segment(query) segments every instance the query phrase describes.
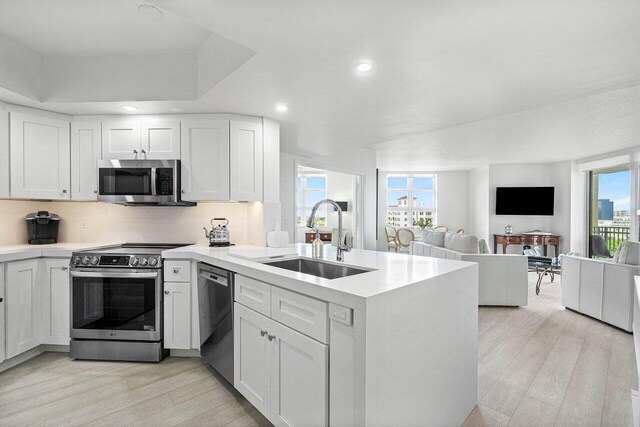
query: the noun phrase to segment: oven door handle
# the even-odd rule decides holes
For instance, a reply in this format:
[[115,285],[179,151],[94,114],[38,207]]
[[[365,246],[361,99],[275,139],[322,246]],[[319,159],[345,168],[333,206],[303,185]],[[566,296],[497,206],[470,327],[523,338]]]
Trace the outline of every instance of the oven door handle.
[[99,278],[158,278],[158,272],[132,273],[118,273],[96,272],[71,271],[71,277]]

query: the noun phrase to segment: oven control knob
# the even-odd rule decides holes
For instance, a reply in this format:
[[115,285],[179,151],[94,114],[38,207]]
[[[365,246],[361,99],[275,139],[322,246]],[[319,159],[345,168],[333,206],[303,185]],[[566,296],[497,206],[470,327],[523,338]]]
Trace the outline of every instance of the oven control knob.
[[93,265],[97,265],[99,261],[99,258],[96,256],[92,256],[90,259],[90,264]]
[[149,258],[149,265],[153,267],[155,267],[158,263],[158,259],[155,257],[151,257],[153,258]]
[[148,259],[145,257],[141,257],[140,260],[140,265],[142,266],[146,266],[148,263]]
[[81,262],[81,257],[79,256],[75,256],[72,261],[72,264],[75,265],[79,265]]
[[133,255],[130,259],[130,265],[135,266],[137,266],[139,262],[139,261],[138,257],[134,256]]
[[90,258],[88,256],[84,256],[81,261],[83,265],[89,265],[90,261]]

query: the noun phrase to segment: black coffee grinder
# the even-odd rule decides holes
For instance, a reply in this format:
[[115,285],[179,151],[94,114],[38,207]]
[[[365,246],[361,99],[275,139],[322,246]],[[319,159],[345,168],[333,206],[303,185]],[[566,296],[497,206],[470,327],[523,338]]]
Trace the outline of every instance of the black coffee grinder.
[[44,211],[39,211],[36,213],[30,213],[26,216],[27,230],[27,238],[29,244],[51,244],[57,242],[60,218],[58,215]]

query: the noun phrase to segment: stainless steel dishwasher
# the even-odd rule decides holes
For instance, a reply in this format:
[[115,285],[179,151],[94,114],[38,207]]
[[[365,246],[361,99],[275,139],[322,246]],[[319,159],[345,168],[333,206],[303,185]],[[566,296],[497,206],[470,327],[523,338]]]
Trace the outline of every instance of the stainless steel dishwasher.
[[201,356],[218,372],[233,385],[234,374],[233,311],[234,285],[234,272],[222,269],[203,263],[198,263],[198,283]]

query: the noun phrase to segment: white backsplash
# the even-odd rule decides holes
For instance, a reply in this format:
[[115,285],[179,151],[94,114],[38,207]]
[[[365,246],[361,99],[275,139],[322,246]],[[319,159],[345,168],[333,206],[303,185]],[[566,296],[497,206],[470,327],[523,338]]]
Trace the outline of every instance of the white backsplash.
[[28,213],[46,209],[61,216],[58,242],[75,242],[79,243],[92,242],[185,242],[206,244],[207,240],[204,235],[203,226],[210,228],[210,220],[214,217],[224,217],[229,219],[229,225],[231,242],[237,244],[254,243],[251,236],[263,234],[262,222],[249,221],[249,216],[261,210],[261,203],[231,203],[219,202],[199,203],[194,207],[131,207],[95,202],[53,202],[10,200],[0,200],[0,245],[26,244],[26,227],[24,218]]

